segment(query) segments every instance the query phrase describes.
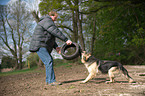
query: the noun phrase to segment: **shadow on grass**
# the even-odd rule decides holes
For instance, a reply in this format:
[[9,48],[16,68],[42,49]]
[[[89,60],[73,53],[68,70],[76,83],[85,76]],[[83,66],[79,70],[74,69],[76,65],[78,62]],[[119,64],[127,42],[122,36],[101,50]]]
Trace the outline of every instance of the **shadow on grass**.
[[[105,79],[107,78],[93,78],[92,80],[88,81],[88,83],[92,83],[97,84],[106,83],[106,81],[110,81]],[[77,80],[71,80],[62,82],[62,84],[72,83],[85,80],[86,79],[79,79]],[[117,83],[128,84],[128,81],[115,81],[114,84]]]
[[[99,83],[104,83],[102,82],[106,83],[104,82],[109,81],[109,79],[103,78],[96,78],[92,79],[97,81],[98,80],[101,82],[96,82]],[[130,83],[126,80],[127,81],[116,81],[113,83],[122,83],[126,84]],[[100,81],[100,80],[101,80],[102,81]],[[134,82],[133,81],[133,83],[134,83]]]
[[83,79],[79,79],[77,80],[71,80],[62,82],[63,84],[67,83],[71,83],[81,81],[85,80]]
[[[106,78],[95,78],[89,81],[87,82],[94,83],[101,83],[106,82]],[[76,80],[71,80],[62,82],[63,84],[68,83],[72,83],[85,80],[86,79],[80,79]],[[96,81],[100,81],[101,82],[96,82]]]
[[105,83],[106,82],[106,78],[94,78],[88,82],[98,84],[102,83]]

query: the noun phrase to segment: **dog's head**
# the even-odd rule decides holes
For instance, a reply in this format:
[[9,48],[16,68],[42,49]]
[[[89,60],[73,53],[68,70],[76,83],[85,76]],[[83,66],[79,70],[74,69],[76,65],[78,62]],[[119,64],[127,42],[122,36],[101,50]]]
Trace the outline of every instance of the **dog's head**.
[[81,57],[81,62],[83,63],[87,62],[88,58],[92,55],[91,54],[86,52],[87,51],[83,51]]

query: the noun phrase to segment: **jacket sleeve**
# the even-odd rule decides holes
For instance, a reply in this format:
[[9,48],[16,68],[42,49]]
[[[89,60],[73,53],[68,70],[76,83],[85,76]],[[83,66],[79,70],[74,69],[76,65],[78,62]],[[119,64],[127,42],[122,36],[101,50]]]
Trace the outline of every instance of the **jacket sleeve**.
[[46,19],[45,17],[42,21],[41,20],[38,24],[44,28],[44,30],[45,30],[56,37],[60,39],[61,39],[61,40],[66,42],[68,39],[57,27],[54,23],[51,18],[46,17]]
[[55,41],[54,47],[52,48],[56,49],[56,47],[58,47],[57,43]]

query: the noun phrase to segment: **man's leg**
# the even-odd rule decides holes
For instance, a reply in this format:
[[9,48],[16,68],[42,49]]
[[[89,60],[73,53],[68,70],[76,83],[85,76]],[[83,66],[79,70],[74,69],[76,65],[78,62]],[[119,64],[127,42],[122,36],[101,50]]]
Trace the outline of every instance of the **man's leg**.
[[40,51],[37,51],[37,53],[40,58],[45,65],[46,73],[46,83],[51,83],[56,82],[55,77],[54,71],[53,68],[53,59],[51,55],[49,54],[51,53],[48,53],[47,49],[43,47],[38,50]]

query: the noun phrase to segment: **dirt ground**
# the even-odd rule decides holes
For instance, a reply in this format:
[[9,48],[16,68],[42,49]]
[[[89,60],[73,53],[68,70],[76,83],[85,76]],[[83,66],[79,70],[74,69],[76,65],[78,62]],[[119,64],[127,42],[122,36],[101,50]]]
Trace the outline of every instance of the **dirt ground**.
[[63,84],[59,86],[51,86],[45,85],[45,73],[44,69],[40,72],[20,74],[18,75],[6,76],[0,77],[0,96],[145,96],[145,66],[128,66],[130,65],[124,66],[128,71],[130,75],[136,82],[137,83],[129,84],[127,81],[122,75],[118,75],[116,78],[116,83],[108,84],[105,83],[106,80],[109,80],[108,75],[102,74],[97,75],[96,77],[87,83],[85,84],[80,84],[79,82],[85,79],[88,74],[88,73],[84,65],[78,64],[70,64],[71,66],[67,67],[62,66],[55,68],[56,80],[62,82]]

